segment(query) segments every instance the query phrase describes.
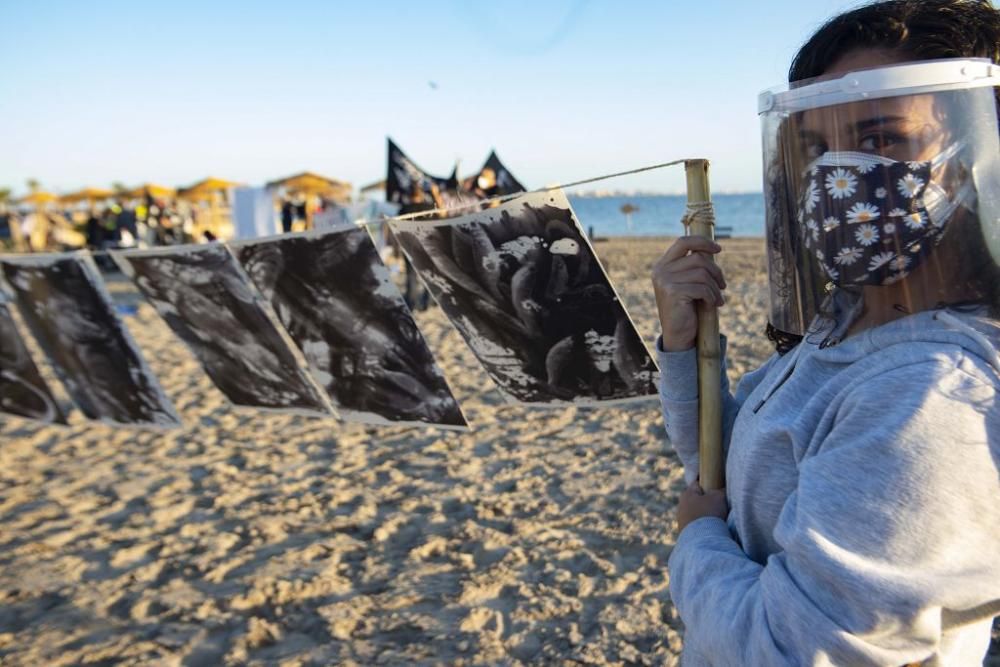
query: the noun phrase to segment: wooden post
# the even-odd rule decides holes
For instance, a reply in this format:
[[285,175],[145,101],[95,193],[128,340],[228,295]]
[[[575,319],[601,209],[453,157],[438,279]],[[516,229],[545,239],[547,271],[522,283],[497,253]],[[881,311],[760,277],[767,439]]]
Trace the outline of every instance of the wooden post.
[[[701,487],[706,490],[716,490],[724,487],[724,461],[722,447],[721,359],[718,312],[713,305],[699,302],[697,344],[699,395],[699,474]],[[689,208],[688,233],[714,240],[714,215],[709,207],[711,200],[708,177],[708,160],[686,160],[685,167],[687,182],[687,200]]]

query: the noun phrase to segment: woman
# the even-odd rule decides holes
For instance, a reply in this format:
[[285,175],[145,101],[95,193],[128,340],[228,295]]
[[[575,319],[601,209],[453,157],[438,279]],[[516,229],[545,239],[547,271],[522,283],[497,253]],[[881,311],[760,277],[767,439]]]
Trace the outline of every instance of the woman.
[[679,536],[669,562],[672,598],[686,626],[684,664],[980,665],[988,648],[993,617],[1000,613],[1000,354],[1000,269],[1000,145],[996,101],[1000,72],[986,61],[954,59],[1000,58],[1000,13],[988,3],[968,0],[889,0],[860,8],[829,21],[800,51],[790,73],[791,88],[762,95],[771,315],[780,352],[745,377],[732,397],[722,372],[727,490],[703,492],[697,484],[696,302],[722,306],[726,279],[708,257],[721,249],[710,241],[689,236],[676,242],[654,266],[653,279],[661,326],[662,403],[669,438],[681,457],[689,484],[678,506]]

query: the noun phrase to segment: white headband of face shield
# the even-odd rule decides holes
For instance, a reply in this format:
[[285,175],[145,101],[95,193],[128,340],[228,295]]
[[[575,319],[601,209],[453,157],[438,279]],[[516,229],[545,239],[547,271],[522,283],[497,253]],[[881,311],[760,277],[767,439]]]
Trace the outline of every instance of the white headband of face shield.
[[989,60],[978,59],[945,59],[895,65],[847,73],[840,77],[823,79],[810,83],[799,82],[770,89],[760,93],[758,100],[758,113],[794,113],[829,106],[891,97],[986,87],[1000,86],[1000,68]]

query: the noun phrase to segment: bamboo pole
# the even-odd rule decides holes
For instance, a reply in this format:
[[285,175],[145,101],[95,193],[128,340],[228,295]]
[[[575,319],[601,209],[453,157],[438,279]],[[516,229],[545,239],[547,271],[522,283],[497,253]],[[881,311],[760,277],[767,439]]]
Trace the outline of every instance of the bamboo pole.
[[[718,311],[713,305],[699,301],[697,308],[698,316],[697,349],[699,396],[699,474],[701,487],[706,490],[716,490],[724,487],[724,463],[722,447],[721,388],[720,384],[721,360]],[[708,177],[709,161],[699,159],[686,161],[687,193],[689,234],[715,240],[714,215],[710,207],[711,201]]]

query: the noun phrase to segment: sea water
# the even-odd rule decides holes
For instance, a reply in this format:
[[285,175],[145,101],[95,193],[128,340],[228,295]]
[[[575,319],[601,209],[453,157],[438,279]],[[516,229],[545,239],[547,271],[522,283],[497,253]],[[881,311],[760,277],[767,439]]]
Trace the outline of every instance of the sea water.
[[[598,236],[679,236],[683,234],[682,218],[686,205],[686,197],[681,195],[590,196],[569,195],[569,199],[583,229],[593,228],[594,234]],[[742,194],[713,194],[712,198],[718,227],[730,227],[732,237],[764,237],[764,203],[762,193]],[[627,204],[636,208],[629,221],[621,208]]]

